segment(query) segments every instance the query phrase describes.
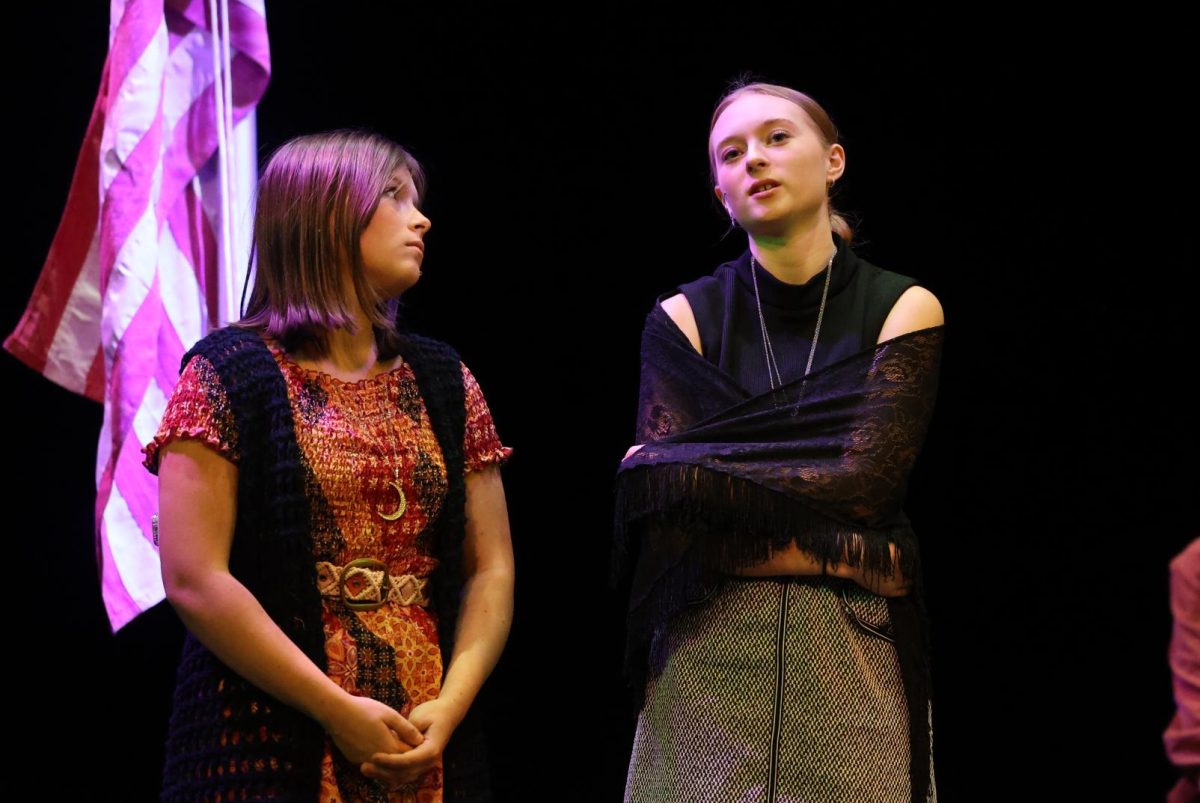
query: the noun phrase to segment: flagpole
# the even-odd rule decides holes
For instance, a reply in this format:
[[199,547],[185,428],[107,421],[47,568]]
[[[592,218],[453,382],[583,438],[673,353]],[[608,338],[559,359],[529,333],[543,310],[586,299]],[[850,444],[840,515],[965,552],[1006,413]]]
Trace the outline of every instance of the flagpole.
[[231,98],[231,88],[228,84],[228,64],[223,43],[228,28],[227,13],[227,0],[209,0],[209,16],[211,23],[215,126],[218,140],[217,163],[219,186],[220,243],[218,258],[218,320],[209,322],[210,329],[221,325],[228,309],[228,282],[224,281],[230,267],[233,263],[231,217],[232,176],[229,163],[229,150],[231,137],[226,110]]

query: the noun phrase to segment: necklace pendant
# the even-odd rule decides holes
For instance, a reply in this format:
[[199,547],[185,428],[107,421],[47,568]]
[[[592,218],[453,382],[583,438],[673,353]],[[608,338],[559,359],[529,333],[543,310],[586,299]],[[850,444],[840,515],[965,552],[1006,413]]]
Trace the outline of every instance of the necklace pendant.
[[399,497],[397,509],[391,513],[385,513],[381,511],[377,511],[378,515],[383,519],[387,521],[395,521],[401,518],[407,510],[407,500],[404,492],[398,479],[387,483],[395,489]]

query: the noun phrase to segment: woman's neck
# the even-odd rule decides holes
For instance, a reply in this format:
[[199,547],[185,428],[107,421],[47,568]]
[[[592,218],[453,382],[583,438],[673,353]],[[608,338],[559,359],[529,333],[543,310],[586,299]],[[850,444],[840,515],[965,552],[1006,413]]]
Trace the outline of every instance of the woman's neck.
[[353,382],[372,377],[391,370],[399,363],[399,357],[379,363],[378,349],[374,331],[370,321],[365,314],[358,311],[355,316],[356,326],[354,332],[347,328],[335,329],[326,333],[323,353],[319,356],[303,352],[292,356],[299,365],[317,370],[347,382]]
[[755,260],[774,277],[788,284],[804,284],[824,269],[834,251],[832,231],[827,215],[822,217],[812,225],[794,230],[783,236],[770,236],[750,237],[750,250]]
[[335,329],[327,334],[324,358],[330,365],[344,371],[353,372],[366,372],[374,367],[378,358],[377,346],[372,325],[362,316],[358,316],[355,332],[345,329]]

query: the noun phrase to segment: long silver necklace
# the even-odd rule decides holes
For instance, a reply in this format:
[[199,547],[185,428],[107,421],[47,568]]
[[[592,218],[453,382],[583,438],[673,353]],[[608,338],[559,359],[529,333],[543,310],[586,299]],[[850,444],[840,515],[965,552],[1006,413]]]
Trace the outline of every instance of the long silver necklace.
[[[766,324],[757,281],[757,264],[752,253],[750,259],[751,274],[762,338],[771,391],[783,386],[784,382],[778,367]],[[825,267],[826,276],[813,337],[804,374],[805,378],[811,372],[829,292],[832,263],[837,253],[836,246],[829,258]]]

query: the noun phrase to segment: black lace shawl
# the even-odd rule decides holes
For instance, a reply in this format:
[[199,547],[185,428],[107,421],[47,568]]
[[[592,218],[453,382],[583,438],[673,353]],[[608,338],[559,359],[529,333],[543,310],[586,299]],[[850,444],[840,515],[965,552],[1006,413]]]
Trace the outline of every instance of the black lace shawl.
[[728,573],[767,559],[773,551],[794,543],[825,563],[838,562],[889,575],[894,568],[890,544],[898,546],[900,570],[916,582],[913,596],[888,601],[910,710],[914,798],[928,783],[927,669],[919,593],[918,545],[902,506],[908,477],[923,442],[934,403],[944,326],[905,334],[832,364],[776,390],[753,397],[727,373],[700,355],[658,304],[648,316],[642,338],[641,375],[636,441],[646,445],[622,462],[617,478],[616,527],[618,569],[631,587],[628,615],[627,669],[640,686],[647,664],[653,632]]

